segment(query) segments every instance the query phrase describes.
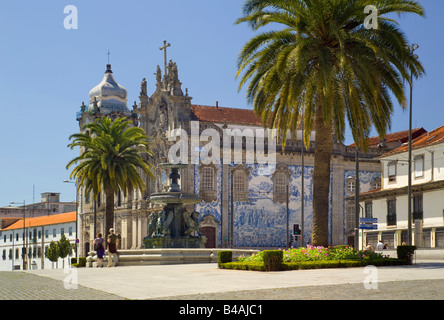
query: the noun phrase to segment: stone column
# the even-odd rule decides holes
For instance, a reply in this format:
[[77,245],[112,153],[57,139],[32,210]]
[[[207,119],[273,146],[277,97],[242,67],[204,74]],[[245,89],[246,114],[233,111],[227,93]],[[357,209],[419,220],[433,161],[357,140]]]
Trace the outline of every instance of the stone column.
[[229,241],[223,239],[229,239],[229,214],[228,216],[229,208],[229,165],[224,163],[221,167],[222,169],[222,211],[221,216],[222,240],[221,238],[222,243],[217,243],[222,247],[227,247]]
[[332,162],[332,181],[331,185],[332,209],[332,225],[331,229],[332,235],[332,245],[346,244],[344,237],[344,226],[345,220],[344,213],[345,215],[344,200],[344,170],[342,166]]
[[142,213],[140,213],[136,216],[138,216],[138,221],[137,228],[138,226],[137,233],[137,244],[136,248],[138,249],[142,249],[144,248],[143,239],[147,234],[147,226],[148,226],[147,222],[147,218],[146,214]]
[[131,215],[128,213],[124,213],[122,214],[121,223],[121,249],[128,249],[131,247],[132,241],[132,226]]
[[138,222],[137,214],[133,213],[131,218],[132,222],[132,233],[131,231],[132,237],[132,243],[130,248],[132,249],[136,249],[138,244],[137,242],[137,238]]

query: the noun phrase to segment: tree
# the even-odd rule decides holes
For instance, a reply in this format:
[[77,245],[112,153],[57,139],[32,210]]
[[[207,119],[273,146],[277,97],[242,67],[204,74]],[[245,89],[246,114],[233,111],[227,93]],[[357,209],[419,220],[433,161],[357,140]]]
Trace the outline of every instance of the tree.
[[[246,43],[239,56],[237,77],[241,77],[239,90],[249,81],[247,89],[247,100],[253,105],[255,112],[261,116],[264,124],[279,130],[285,147],[287,132],[295,133],[303,120],[305,146],[309,147],[311,131],[315,128],[316,134],[313,182],[313,219],[312,240],[314,245],[328,246],[328,223],[330,176],[330,162],[333,146],[333,134],[340,142],[344,141],[345,124],[347,120],[356,144],[365,151],[368,146],[368,137],[373,126],[382,138],[390,128],[393,105],[391,93],[403,109],[407,106],[403,81],[410,81],[410,73],[416,78],[425,74],[421,64],[410,51],[405,37],[394,20],[387,18],[388,14],[412,13],[424,16],[423,7],[416,0],[248,0],[243,7],[243,15],[236,23],[247,23],[254,31],[276,23],[280,28],[259,33]],[[369,16],[365,8],[370,5],[378,10],[378,26],[372,29],[365,23]]]
[[58,258],[60,257],[59,250],[59,248],[56,242],[52,241],[51,241],[46,251],[46,257],[52,262],[58,262]]
[[114,223],[114,195],[121,189],[125,196],[134,189],[145,190],[146,186],[138,170],[140,170],[153,179],[152,166],[142,155],[153,155],[150,150],[148,137],[142,128],[131,126],[131,122],[121,117],[113,121],[108,117],[99,118],[94,122],[86,124],[82,129],[83,132],[71,135],[72,142],[67,146],[72,149],[79,146],[82,153],[67,164],[66,168],[76,165],[69,177],[75,178],[78,189],[82,187],[85,195],[92,192],[95,201],[99,193],[103,191],[106,197],[105,212],[105,229],[106,235]]
[[[66,237],[63,233],[60,239],[57,243],[58,250],[59,256],[60,258],[65,259],[72,251],[72,247],[70,242]],[[63,262],[64,265],[64,260],[62,260]]]

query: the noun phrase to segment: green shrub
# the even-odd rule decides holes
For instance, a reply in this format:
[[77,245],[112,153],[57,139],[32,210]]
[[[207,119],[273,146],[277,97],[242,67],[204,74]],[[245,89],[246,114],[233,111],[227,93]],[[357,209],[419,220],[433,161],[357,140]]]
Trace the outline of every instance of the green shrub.
[[[405,261],[399,259],[387,258],[382,259],[374,259],[376,260],[363,259],[330,260],[305,261],[293,262],[286,262],[282,263],[279,270],[285,270],[283,271],[294,270],[321,269],[332,268],[344,268],[363,267],[368,265],[379,266],[383,266],[406,265]],[[231,262],[220,264],[220,269],[248,270],[246,271],[268,271],[263,263],[259,262],[246,261]]]
[[416,246],[410,245],[402,245],[397,247],[397,255],[398,259],[405,261],[408,264],[412,264],[413,255],[415,250],[416,250]]
[[79,263],[77,263],[77,259],[76,257],[72,257],[71,260],[71,265],[75,267],[86,267],[86,261],[87,263],[86,257],[79,257]]
[[264,266],[266,271],[277,271],[282,270],[283,256],[283,251],[281,250],[264,250],[263,252],[263,256]]
[[222,269],[245,270],[252,271],[266,271],[263,263],[253,262],[241,262],[237,261],[235,262],[229,262],[221,264],[218,266]]
[[224,250],[222,251],[218,251],[218,264],[219,266],[224,263],[231,262],[232,260],[232,251],[228,250]]

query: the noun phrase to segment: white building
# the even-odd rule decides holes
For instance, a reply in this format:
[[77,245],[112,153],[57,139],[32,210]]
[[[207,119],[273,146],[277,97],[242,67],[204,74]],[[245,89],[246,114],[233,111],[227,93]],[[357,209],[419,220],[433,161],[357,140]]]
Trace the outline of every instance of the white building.
[[[55,263],[51,262],[45,255],[46,250],[52,240],[58,242],[63,234],[71,243],[75,243],[76,235],[76,211],[66,213],[50,215],[39,217],[20,219],[13,223],[7,227],[0,230],[0,271],[22,270],[35,269],[44,269],[63,268],[63,263],[62,259]],[[69,263],[70,256],[76,256],[74,251],[65,259],[64,264]],[[23,252],[28,253],[23,256]]]
[[[413,244],[420,248],[444,248],[444,126],[427,133],[423,134],[412,141],[412,189],[412,229],[411,239]],[[393,249],[404,242],[407,243],[408,227],[408,142],[404,144],[380,157],[382,171],[381,188],[360,194],[359,199],[362,210],[362,217],[377,218],[377,230],[363,230],[363,235],[361,245],[369,243],[375,248],[379,239],[391,249]]]
[[[41,193],[41,200],[40,202],[28,204],[29,203],[14,203],[14,205],[4,206],[6,207],[0,207],[0,219],[4,219],[9,218],[9,219],[25,217],[32,217],[45,216],[55,214],[70,212],[76,210],[76,202],[60,202],[60,193],[50,192]],[[4,223],[2,227],[7,227]]]

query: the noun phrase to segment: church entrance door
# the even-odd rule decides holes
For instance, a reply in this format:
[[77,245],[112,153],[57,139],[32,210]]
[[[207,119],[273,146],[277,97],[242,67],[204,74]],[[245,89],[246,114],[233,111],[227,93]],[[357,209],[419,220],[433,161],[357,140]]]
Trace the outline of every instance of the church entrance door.
[[202,227],[202,235],[206,237],[207,239],[205,246],[207,248],[215,248],[216,246],[216,238],[215,234],[216,228],[212,227]]

